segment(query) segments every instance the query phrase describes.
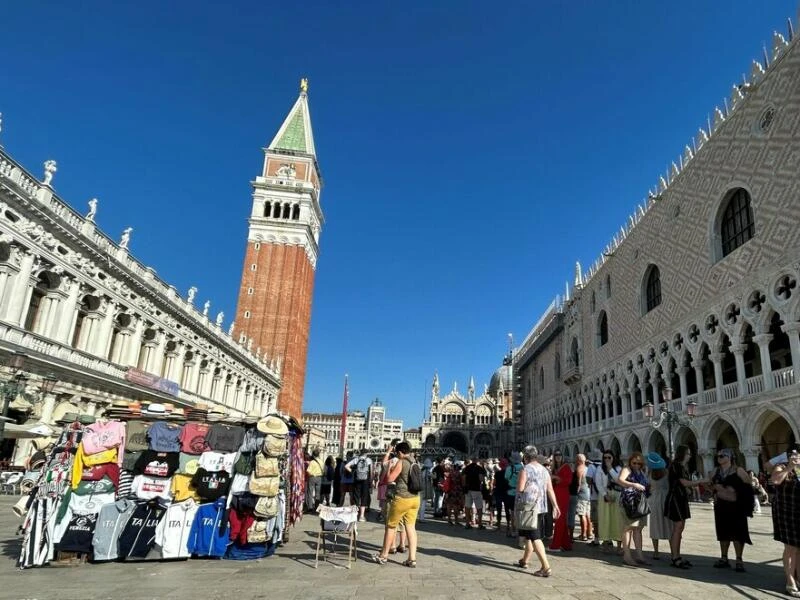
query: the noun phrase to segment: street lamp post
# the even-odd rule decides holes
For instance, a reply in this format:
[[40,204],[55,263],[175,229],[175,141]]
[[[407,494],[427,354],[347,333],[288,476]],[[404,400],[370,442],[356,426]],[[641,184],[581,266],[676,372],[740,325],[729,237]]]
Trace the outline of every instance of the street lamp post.
[[659,417],[653,420],[654,412],[654,408],[653,404],[649,402],[643,406],[644,416],[650,421],[650,425],[655,429],[659,429],[662,425],[666,424],[667,428],[668,446],[668,452],[670,460],[674,459],[673,436],[673,427],[688,426],[691,420],[696,415],[696,403],[692,401],[688,402],[686,408],[686,416],[680,413],[669,409],[668,404],[672,399],[672,389],[666,386],[663,391],[663,398],[664,406],[661,407]]

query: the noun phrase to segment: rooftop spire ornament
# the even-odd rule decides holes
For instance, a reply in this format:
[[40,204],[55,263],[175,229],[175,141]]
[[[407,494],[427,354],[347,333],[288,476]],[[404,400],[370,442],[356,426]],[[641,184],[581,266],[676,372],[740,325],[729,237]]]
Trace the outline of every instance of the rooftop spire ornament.
[[300,83],[300,92],[303,94],[307,94],[309,85],[308,83],[308,79],[306,78],[301,78]]

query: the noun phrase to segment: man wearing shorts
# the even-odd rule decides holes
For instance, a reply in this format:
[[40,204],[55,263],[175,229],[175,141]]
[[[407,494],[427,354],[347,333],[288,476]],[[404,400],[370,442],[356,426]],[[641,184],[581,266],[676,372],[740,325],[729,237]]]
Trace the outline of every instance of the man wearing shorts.
[[370,494],[373,478],[373,462],[364,449],[362,454],[348,462],[344,468],[347,473],[352,474],[353,479],[352,486],[352,504],[359,506],[359,522],[366,522],[366,512],[370,505],[371,498]]
[[470,462],[462,471],[462,482],[465,492],[465,503],[466,523],[465,528],[470,530],[473,526],[473,517],[477,512],[477,524],[480,529],[485,529],[482,519],[484,504],[482,493],[482,486],[486,475],[484,467],[481,466],[475,457]]

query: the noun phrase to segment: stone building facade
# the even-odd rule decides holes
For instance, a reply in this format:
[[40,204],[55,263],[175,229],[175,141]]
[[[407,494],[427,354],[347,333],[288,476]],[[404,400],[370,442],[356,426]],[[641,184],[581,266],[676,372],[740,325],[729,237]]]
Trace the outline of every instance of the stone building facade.
[[[223,327],[223,313],[211,318],[209,301],[199,308],[195,305],[196,288],[190,289],[185,297],[157,276],[154,269],[137,261],[130,253],[132,229],[126,229],[117,243],[96,227],[97,199],[90,200],[87,214],[82,215],[54,192],[55,161],[47,161],[41,182],[0,147],[0,362],[7,364],[12,353],[26,354],[27,387],[19,400],[26,410],[13,410],[21,404],[12,402],[11,418],[53,423],[67,413],[98,415],[114,401],[144,400],[181,407],[208,406],[233,416],[254,412],[263,414],[275,408],[280,384],[280,367],[277,360],[250,343],[239,343]],[[52,393],[40,394],[40,384],[51,374],[59,380]],[[13,373],[5,366],[0,376],[6,382]]]
[[443,451],[452,452],[461,457],[476,456],[481,458],[500,457],[515,449],[521,441],[522,429],[521,414],[517,414],[513,405],[513,370],[509,356],[502,366],[495,371],[488,385],[480,396],[476,396],[474,379],[470,378],[466,396],[460,394],[456,382],[450,392],[441,397],[438,373],[434,377],[432,388],[429,415],[422,425],[420,435],[424,449],[439,448]]
[[[393,439],[403,438],[403,421],[399,419],[389,419],[386,414],[386,408],[380,400],[376,399],[369,406],[366,412],[357,410],[348,413],[346,426],[344,452],[366,450],[373,453],[384,450]],[[324,453],[338,456],[341,451],[341,429],[342,417],[341,413],[303,413],[303,427],[312,427],[323,432],[325,437]]]
[[[754,62],[747,82],[735,86],[724,108],[715,109],[713,121],[704,126],[585,275],[577,265],[573,287],[551,305],[514,354],[515,392],[523,404],[526,436],[546,450],[561,449],[572,456],[596,448],[610,448],[625,456],[636,450],[666,452],[666,428],[655,429],[644,415],[645,404],[652,403],[656,417],[662,408],[685,414],[689,402],[697,403],[697,416],[675,432],[675,443],[686,443],[700,453],[699,469],[711,469],[715,447],[735,447],[748,468],[758,469],[762,455],[774,456],[800,433],[800,390],[795,370],[800,361],[800,226],[800,50],[797,40],[775,34],[769,56]],[[664,403],[665,389],[670,388],[673,400]]]
[[320,198],[322,184],[315,148],[307,96],[307,82],[303,79],[299,96],[272,141],[266,149],[262,171],[253,183],[253,200],[234,331],[236,339],[250,340],[270,356],[277,357],[281,362],[283,383],[278,400],[278,408],[296,417],[301,415],[311,316],[311,308],[319,240],[323,219]]

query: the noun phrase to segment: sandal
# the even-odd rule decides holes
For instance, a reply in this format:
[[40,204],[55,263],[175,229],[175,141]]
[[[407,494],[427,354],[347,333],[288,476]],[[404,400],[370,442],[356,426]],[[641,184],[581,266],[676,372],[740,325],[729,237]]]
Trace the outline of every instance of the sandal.
[[680,569],[689,569],[690,565],[685,562],[681,557],[676,558],[672,559],[671,564],[672,567]]
[[552,569],[548,567],[547,570],[543,568],[533,573],[533,576],[545,578],[550,577],[552,573]]
[[722,558],[718,560],[713,564],[714,569],[715,568],[730,568],[730,563],[728,559],[726,558]]
[[525,562],[521,559],[516,562],[516,566],[520,567],[518,568],[527,569],[528,567],[528,563]]
[[746,572],[746,570],[743,564],[743,561],[739,560],[737,560],[735,564],[735,571],[738,572],[742,573]]
[[388,558],[384,557],[383,558],[380,554],[377,554],[373,555],[372,560],[376,563],[381,565],[385,565],[388,561]]
[[789,596],[797,598],[800,598],[800,590],[796,587],[791,586],[787,586],[786,588],[786,592]]
[[401,564],[409,568],[416,568],[416,560],[412,560],[408,559],[408,560],[402,562]]
[[651,564],[651,563],[641,558],[637,558],[633,560],[637,565],[648,566],[652,565]]

